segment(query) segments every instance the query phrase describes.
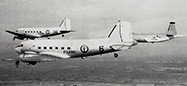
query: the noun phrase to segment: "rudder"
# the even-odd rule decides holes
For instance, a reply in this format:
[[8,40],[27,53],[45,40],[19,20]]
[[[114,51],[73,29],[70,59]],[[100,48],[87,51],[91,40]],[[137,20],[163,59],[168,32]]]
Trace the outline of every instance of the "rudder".
[[65,18],[61,23],[59,26],[60,27],[65,28],[63,29],[71,30],[71,22],[69,18]]
[[175,22],[170,22],[166,35],[167,36],[172,36],[177,34],[176,27],[175,26]]

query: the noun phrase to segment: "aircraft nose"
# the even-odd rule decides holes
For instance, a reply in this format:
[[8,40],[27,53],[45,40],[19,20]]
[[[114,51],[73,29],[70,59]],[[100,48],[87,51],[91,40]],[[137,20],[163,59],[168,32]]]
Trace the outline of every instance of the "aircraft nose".
[[22,48],[18,47],[14,49],[16,50],[15,51],[20,54],[21,53],[21,49]]
[[133,45],[137,45],[138,43],[138,42],[134,40],[133,43]]

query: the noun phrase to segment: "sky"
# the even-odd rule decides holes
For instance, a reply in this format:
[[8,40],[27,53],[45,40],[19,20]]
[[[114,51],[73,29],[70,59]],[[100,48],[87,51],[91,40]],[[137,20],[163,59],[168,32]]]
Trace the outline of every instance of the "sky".
[[[5,32],[6,29],[11,30],[15,30],[19,28],[30,27],[55,27],[59,25],[61,21],[65,18],[70,18],[71,20],[72,29],[77,31],[73,33],[69,33],[65,36],[66,38],[81,39],[100,38],[107,37],[114,25],[118,20],[127,21],[131,23],[132,31],[134,32],[153,33],[164,33],[167,29],[170,21],[175,21],[178,34],[187,34],[187,1],[185,0],[124,0],[54,0],[0,0],[0,32],[0,48],[2,53],[7,50],[8,51],[12,50],[15,46],[22,41],[15,40],[17,41],[12,41],[13,35],[9,34]],[[186,56],[186,51],[187,47],[185,44],[187,40],[185,39],[178,39],[163,43],[153,44],[148,44],[138,45],[131,50],[121,52],[121,54],[130,57],[148,57],[155,56],[155,57],[168,56],[166,57],[173,56],[171,57],[182,56],[180,57]],[[59,36],[51,38],[58,39],[63,39]]]
[[[57,36],[50,38],[53,39],[83,39],[102,38],[107,37],[112,28],[119,20],[131,22],[132,31],[139,33],[164,33],[167,29],[170,21],[175,21],[178,34],[187,34],[187,0],[0,0],[0,59],[16,58],[18,54],[14,50],[15,46],[23,42],[18,40],[13,41],[13,35],[5,32],[5,30],[12,30],[14,31],[19,28],[50,27],[58,27],[61,22],[64,18],[70,18],[71,20],[72,29],[77,31],[71,33],[65,34],[65,37]],[[160,43],[148,44],[139,44],[135,46],[130,49],[118,52],[118,58],[114,58],[113,53],[103,54],[105,55],[90,56],[84,59],[65,59],[53,62],[45,63],[39,63],[33,66],[20,63],[19,69],[15,67],[14,62],[4,62],[0,60],[0,76],[1,76],[0,80],[4,80],[11,81],[16,80],[16,82],[19,80],[53,80],[62,79],[62,77],[70,76],[73,77],[76,75],[86,77],[92,76],[107,77],[115,80],[117,78],[114,76],[120,76],[124,78],[124,79],[129,77],[123,77],[126,68],[124,67],[131,65],[136,67],[134,68],[140,67],[145,65],[142,64],[136,64],[128,62],[129,59],[136,60],[165,60],[183,60],[187,55],[187,38],[180,38],[169,41]],[[149,65],[147,67],[153,67],[156,66]],[[168,79],[172,78],[169,75]]]

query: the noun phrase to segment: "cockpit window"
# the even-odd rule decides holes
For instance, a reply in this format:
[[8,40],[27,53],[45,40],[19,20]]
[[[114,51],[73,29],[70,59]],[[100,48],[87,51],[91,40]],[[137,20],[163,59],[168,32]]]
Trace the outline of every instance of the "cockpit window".
[[19,44],[21,45],[15,46],[18,47],[23,47],[23,44]]

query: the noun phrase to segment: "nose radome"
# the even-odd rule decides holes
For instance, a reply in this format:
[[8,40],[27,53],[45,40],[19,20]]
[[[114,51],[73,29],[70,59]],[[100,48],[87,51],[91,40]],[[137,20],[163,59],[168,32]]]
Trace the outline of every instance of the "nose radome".
[[16,50],[15,51],[20,54],[21,53],[21,49],[22,48],[18,47],[14,49]]
[[133,45],[137,45],[139,43],[135,40],[133,40]]

